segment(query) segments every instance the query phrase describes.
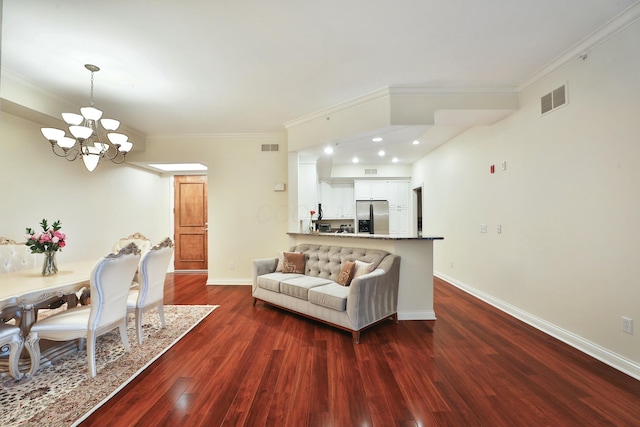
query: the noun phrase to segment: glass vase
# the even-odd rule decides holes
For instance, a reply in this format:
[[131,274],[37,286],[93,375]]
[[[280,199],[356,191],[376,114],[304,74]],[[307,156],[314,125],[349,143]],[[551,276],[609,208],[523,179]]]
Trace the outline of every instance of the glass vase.
[[44,261],[42,271],[42,275],[45,276],[56,274],[58,271],[56,255],[57,251],[48,251],[44,253]]

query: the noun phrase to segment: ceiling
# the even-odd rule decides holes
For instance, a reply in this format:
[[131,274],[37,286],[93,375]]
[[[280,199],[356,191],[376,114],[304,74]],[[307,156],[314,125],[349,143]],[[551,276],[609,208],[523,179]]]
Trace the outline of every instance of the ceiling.
[[[285,133],[285,123],[389,86],[400,85],[424,85],[434,87],[518,87],[638,0],[485,0],[348,0],[301,1],[297,0],[191,0],[187,2],[160,0],[64,0],[3,0],[1,60],[3,79],[9,76],[49,90],[78,105],[88,104],[90,75],[83,65],[90,62],[102,68],[95,76],[95,103],[108,115],[149,136],[206,135],[232,133]],[[331,144],[350,144],[349,156],[366,147],[375,132],[386,132],[388,148],[424,135],[426,151],[462,129],[406,128],[379,129]]]

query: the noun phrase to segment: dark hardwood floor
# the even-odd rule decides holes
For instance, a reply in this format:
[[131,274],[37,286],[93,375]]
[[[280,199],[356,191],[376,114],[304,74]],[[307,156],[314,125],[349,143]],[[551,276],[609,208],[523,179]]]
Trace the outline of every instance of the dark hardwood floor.
[[640,426],[640,382],[528,326],[440,280],[435,278],[435,307],[438,321],[405,321],[384,323],[363,332],[360,345],[353,345],[350,334],[260,303],[253,307],[250,286],[205,286],[206,275],[176,273],[167,277],[165,304],[220,304],[219,308],[81,425],[90,426],[374,426]]

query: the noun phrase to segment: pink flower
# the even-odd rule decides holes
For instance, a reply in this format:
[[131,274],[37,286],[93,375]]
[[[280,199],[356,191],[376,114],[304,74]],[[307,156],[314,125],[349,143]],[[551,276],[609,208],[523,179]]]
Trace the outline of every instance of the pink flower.
[[62,248],[66,246],[66,245],[65,241],[61,240],[58,244],[60,248]]

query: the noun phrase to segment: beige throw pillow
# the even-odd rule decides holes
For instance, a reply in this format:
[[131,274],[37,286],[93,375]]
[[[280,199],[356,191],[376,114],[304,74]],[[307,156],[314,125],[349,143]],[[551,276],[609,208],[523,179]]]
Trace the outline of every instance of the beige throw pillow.
[[293,273],[304,274],[305,268],[305,255],[302,253],[296,253],[284,252],[284,258],[282,272],[285,273]]
[[349,286],[355,273],[355,262],[347,261],[344,263],[336,281],[339,284],[343,286]]
[[284,261],[284,253],[283,251],[279,251],[278,254],[278,261],[275,272],[282,272]]
[[367,274],[373,271],[374,269],[374,263],[367,263],[362,261],[356,260],[355,263],[355,273],[353,278],[359,277],[363,275]]

